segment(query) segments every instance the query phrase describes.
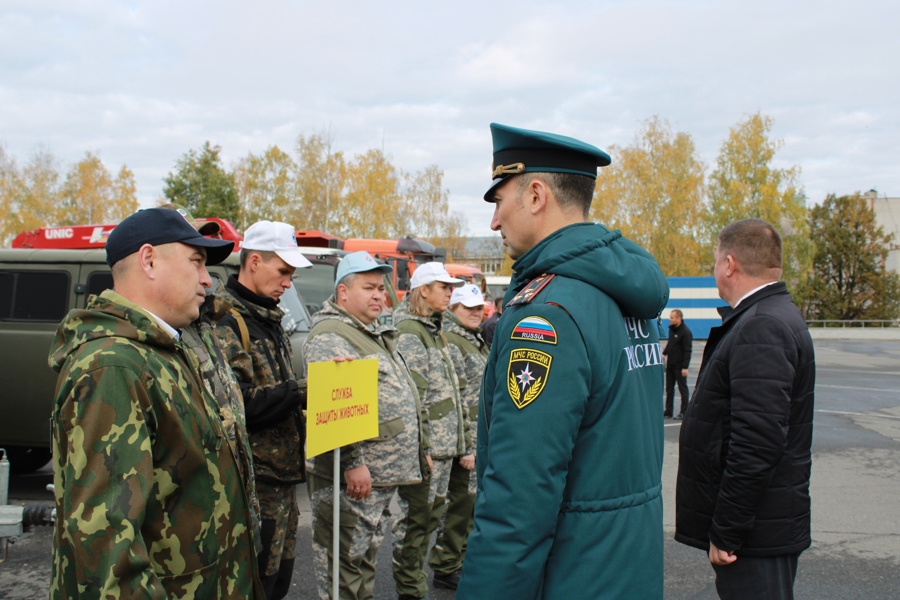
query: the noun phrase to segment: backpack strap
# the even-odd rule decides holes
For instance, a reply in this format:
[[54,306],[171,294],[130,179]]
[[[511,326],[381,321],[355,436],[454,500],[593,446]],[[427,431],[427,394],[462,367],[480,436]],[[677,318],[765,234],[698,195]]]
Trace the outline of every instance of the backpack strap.
[[233,307],[228,310],[234,318],[238,326],[242,345],[245,352],[249,353],[250,347],[250,337],[248,328],[245,320],[241,314]]

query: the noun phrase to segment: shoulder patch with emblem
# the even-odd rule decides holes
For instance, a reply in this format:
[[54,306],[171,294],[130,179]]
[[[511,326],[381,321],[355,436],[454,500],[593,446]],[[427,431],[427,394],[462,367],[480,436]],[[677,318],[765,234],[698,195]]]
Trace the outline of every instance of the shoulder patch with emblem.
[[535,316],[530,316],[523,319],[516,325],[511,334],[510,339],[520,340],[545,343],[557,345],[557,337],[555,329],[549,322],[542,318]]
[[555,276],[555,274],[544,274],[534,279],[526,285],[523,289],[519,291],[513,299],[506,305],[507,307],[519,304],[528,304]]
[[550,372],[552,357],[547,353],[531,349],[513,349],[510,353],[507,378],[508,392],[516,407],[520,410],[535,400],[544,389]]

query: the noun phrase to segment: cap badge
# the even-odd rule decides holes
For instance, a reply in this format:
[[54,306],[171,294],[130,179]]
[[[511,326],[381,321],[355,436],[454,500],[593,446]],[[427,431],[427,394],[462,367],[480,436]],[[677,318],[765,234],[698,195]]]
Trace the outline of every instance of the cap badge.
[[494,168],[492,175],[492,180],[504,175],[524,173],[525,167],[524,163],[515,163],[510,165],[499,165]]

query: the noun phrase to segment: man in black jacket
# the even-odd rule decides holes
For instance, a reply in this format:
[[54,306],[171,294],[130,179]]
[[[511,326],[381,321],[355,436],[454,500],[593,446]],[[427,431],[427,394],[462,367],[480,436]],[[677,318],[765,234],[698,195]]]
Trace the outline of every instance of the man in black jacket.
[[689,395],[687,377],[692,351],[692,333],[683,320],[683,312],[678,309],[674,309],[670,312],[669,321],[669,333],[666,346],[662,354],[666,356],[666,374],[665,378],[666,394],[664,416],[670,419],[673,415],[674,393],[675,384],[677,383],[681,400],[680,409],[676,419],[682,419],[687,407]]
[[706,550],[716,575],[716,585],[720,598],[792,598],[799,553],[810,546],[810,501],[809,490],[815,374],[813,345],[805,322],[780,279],[783,243],[773,227],[761,219],[746,219],[729,224],[717,237],[715,276],[719,294],[731,307],[720,309],[724,324],[711,330],[694,392],[680,431],[680,449],[676,496],[676,541]]

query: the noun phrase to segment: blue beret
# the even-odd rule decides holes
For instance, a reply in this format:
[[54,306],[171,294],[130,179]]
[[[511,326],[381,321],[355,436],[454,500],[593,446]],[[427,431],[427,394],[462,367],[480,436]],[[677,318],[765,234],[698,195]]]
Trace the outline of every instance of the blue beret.
[[517,128],[492,122],[490,126],[493,143],[493,155],[492,178],[494,182],[484,196],[485,201],[492,202],[493,191],[510,176],[523,173],[540,172],[569,173],[587,176],[596,179],[598,167],[608,166],[611,162],[610,156],[601,149],[573,138],[551,133]]

